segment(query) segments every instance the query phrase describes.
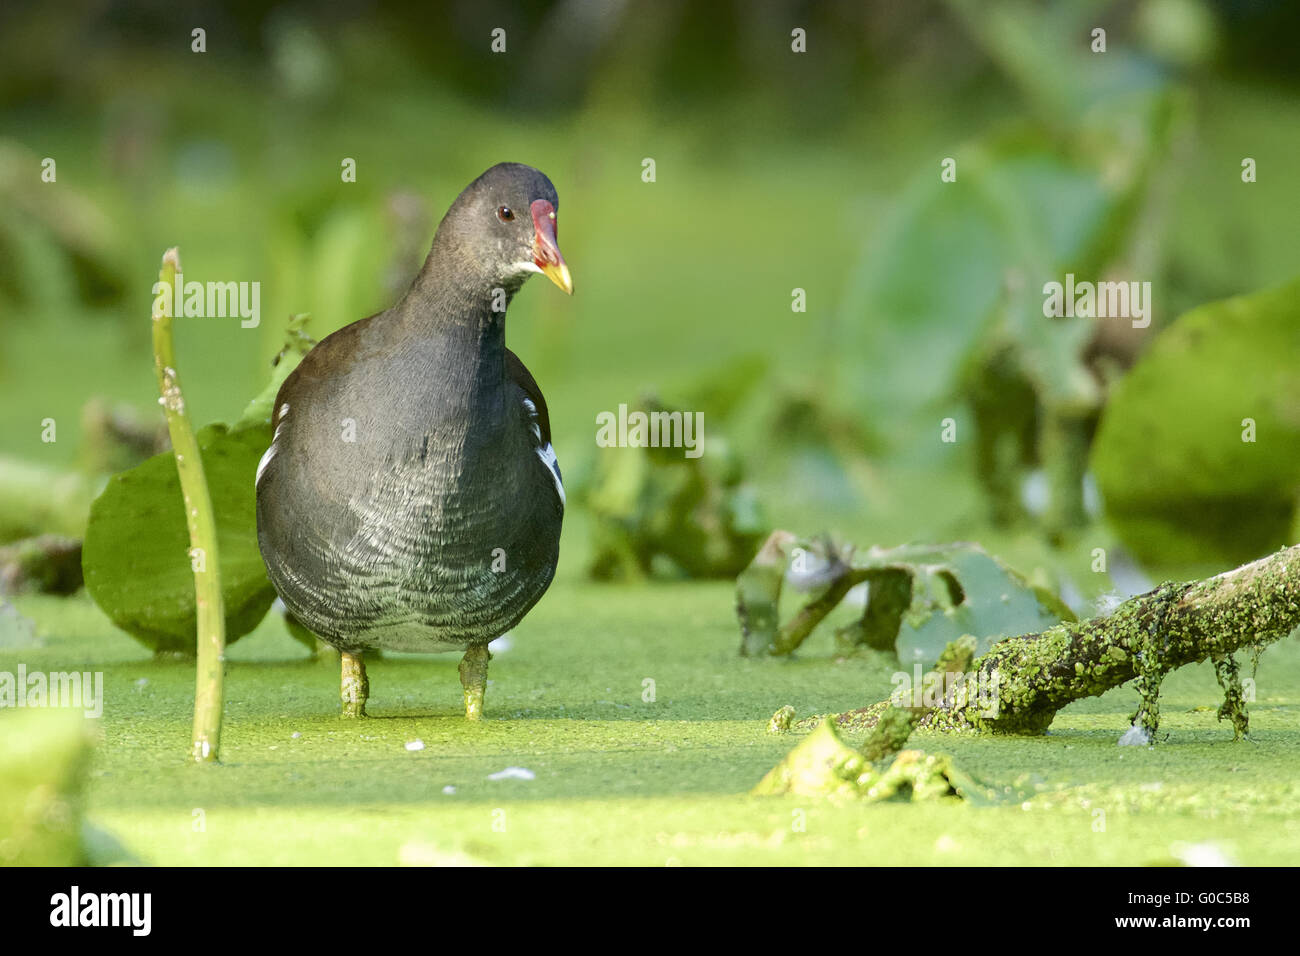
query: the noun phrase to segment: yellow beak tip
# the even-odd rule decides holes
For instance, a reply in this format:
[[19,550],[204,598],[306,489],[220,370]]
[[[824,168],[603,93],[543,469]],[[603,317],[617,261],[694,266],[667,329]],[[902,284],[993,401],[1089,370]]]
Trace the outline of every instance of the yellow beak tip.
[[562,264],[553,266],[549,265],[544,268],[543,272],[553,283],[568,295],[573,295],[574,288],[570,272],[566,264]]

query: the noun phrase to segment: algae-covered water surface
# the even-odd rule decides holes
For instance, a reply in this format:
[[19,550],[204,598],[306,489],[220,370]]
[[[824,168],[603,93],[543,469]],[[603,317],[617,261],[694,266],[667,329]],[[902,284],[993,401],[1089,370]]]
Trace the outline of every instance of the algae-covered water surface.
[[[894,663],[871,658],[834,661],[829,646],[812,646],[797,660],[740,660],[728,585],[692,583],[613,589],[565,579],[496,657],[488,697],[490,719],[473,726],[462,715],[455,657],[393,657],[372,665],[371,720],[340,721],[336,667],[309,660],[274,617],[230,651],[224,753],[220,766],[193,767],[186,758],[193,693],[193,666],[151,660],[134,642],[112,630],[88,602],[30,599],[19,604],[49,635],[43,647],[22,653],[28,669],[102,669],[106,704],[85,795],[85,813],[142,862],[160,864],[790,864],[1163,864],[1221,859],[1240,864],[1294,864],[1300,857],[1300,700],[1300,646],[1292,639],[1264,653],[1259,666],[1251,742],[1237,742],[1213,714],[1218,688],[1208,664],[1177,672],[1164,687],[1162,728],[1170,736],[1153,749],[1116,746],[1137,694],[1125,689],[1066,708],[1043,738],[915,735],[911,745],[948,754],[983,782],[1016,786],[1009,802],[974,807],[955,800],[836,806],[801,797],[748,797],[747,792],[792,747],[792,739],[767,734],[767,716],[787,702],[802,714],[855,707],[888,694]],[[15,655],[3,653],[0,670],[15,668]]]

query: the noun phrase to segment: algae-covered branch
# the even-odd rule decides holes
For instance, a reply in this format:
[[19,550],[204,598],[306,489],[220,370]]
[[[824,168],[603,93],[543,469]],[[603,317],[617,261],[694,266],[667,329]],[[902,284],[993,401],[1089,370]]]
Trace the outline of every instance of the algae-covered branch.
[[[1068,620],[1020,636],[996,637],[973,633],[983,653],[958,680],[973,686],[997,688],[996,707],[989,708],[986,694],[949,693],[916,726],[942,730],[973,730],[1013,734],[1039,734],[1047,730],[1059,709],[1076,700],[1097,695],[1136,679],[1141,702],[1121,743],[1152,743],[1159,724],[1159,689],[1165,675],[1184,665],[1211,660],[1225,695],[1218,716],[1231,721],[1237,739],[1249,730],[1245,699],[1234,653],[1280,640],[1300,625],[1300,546],[1295,546],[1208,579],[1179,584],[1167,583],[1123,603],[1109,615],[1080,622]],[[738,610],[748,647],[789,645],[790,634],[807,637],[809,616],[821,619],[827,611],[825,594],[811,601],[784,626],[778,620],[776,600],[783,572],[777,555],[793,548],[795,537],[779,531],[738,582]],[[839,727],[858,729],[872,728],[891,707],[890,699],[833,717]],[[968,583],[954,607],[929,613],[952,618],[962,604],[979,601]],[[842,578],[854,576],[851,561],[843,572],[833,571],[826,592],[843,596]],[[784,726],[813,727],[818,718],[792,722],[787,715]],[[915,612],[917,597],[900,605]],[[864,621],[873,616],[869,599]],[[892,618],[896,623],[909,612],[901,612]]]

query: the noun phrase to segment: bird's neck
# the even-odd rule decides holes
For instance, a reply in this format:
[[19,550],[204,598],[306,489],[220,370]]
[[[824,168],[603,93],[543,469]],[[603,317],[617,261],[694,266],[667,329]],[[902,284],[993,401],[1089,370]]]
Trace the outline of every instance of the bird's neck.
[[500,326],[506,309],[527,276],[521,273],[505,279],[496,273],[497,266],[482,259],[453,232],[448,232],[445,221],[435,236],[429,253],[420,271],[399,307],[408,323],[428,325],[474,325],[493,320]]
[[416,347],[428,363],[427,374],[446,385],[445,394],[463,400],[467,407],[489,408],[501,401],[506,381],[505,360],[505,310],[520,285],[503,284],[485,273],[479,264],[436,241],[423,268],[402,300],[390,312],[399,336]]

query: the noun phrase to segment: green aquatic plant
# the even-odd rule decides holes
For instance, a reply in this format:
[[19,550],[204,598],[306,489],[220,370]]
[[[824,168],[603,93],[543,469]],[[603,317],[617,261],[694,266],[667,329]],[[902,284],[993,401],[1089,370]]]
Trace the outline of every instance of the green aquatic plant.
[[[88,592],[112,622],[161,655],[192,656],[198,611],[193,585],[197,557],[192,555],[178,469],[172,453],[166,451],[112,477],[92,506],[83,549],[82,565]],[[254,629],[276,598],[257,547],[254,480],[258,463],[271,439],[270,412],[279,385],[314,343],[302,330],[307,316],[297,316],[290,322],[286,344],[273,367],[271,380],[232,426],[215,424],[199,429],[195,437],[214,511],[216,553],[203,555],[203,564],[219,566],[226,641],[230,644]]]
[[[975,544],[962,543],[859,550],[822,541],[801,540],[787,531],[773,531],[748,567],[737,577],[737,607],[742,633],[741,654],[786,656],[796,650],[821,622],[858,584],[869,584],[869,595],[860,618],[836,631],[837,648],[845,654],[861,647],[895,651],[901,663],[930,665],[938,661],[947,644],[966,635],[974,636],[980,654],[1000,638],[1046,627],[1074,616],[1054,595],[1037,588]],[[806,604],[782,623],[779,618],[780,599],[788,576],[812,589]]]

